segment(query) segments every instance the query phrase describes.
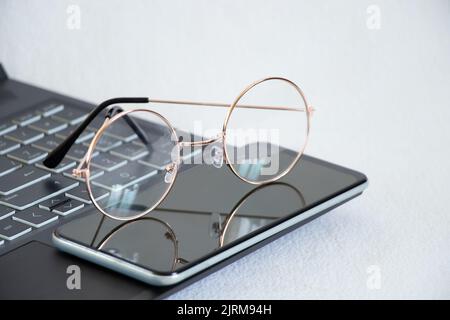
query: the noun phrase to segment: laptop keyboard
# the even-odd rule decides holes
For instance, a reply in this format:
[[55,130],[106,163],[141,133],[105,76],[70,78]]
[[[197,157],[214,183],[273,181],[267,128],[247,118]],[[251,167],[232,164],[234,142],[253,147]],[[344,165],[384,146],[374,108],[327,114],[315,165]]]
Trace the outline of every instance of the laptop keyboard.
[[[30,233],[39,231],[43,227],[53,223],[61,222],[64,217],[73,215],[92,205],[84,181],[71,175],[72,171],[85,154],[91,140],[102,121],[99,119],[82,134],[57,168],[47,168],[42,163],[43,159],[70,134],[87,115],[86,111],[62,103],[48,102],[35,110],[28,111],[0,124],[0,249]],[[98,200],[109,195],[108,190],[100,187],[117,174],[116,170],[126,165],[138,166],[139,170],[149,175],[158,168],[163,167],[155,153],[152,157],[136,143],[137,136],[128,126],[110,133],[109,139],[102,139],[102,145],[96,146],[98,151],[92,158],[91,178],[98,178],[99,189],[94,193]]]

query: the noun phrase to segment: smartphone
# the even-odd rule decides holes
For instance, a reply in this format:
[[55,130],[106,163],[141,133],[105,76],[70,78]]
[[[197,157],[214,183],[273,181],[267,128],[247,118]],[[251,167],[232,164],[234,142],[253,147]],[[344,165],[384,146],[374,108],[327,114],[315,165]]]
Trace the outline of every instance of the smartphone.
[[171,192],[159,207],[144,217],[131,221],[117,221],[95,212],[72,221],[54,231],[53,240],[56,247],[66,252],[152,285],[163,286],[173,285],[192,277],[207,274],[219,268],[325,213],[362,193],[368,187],[368,180],[364,174],[308,156],[304,155],[291,172],[279,181],[261,186],[250,185],[240,180],[225,166],[219,168],[209,165],[193,165],[180,172]]

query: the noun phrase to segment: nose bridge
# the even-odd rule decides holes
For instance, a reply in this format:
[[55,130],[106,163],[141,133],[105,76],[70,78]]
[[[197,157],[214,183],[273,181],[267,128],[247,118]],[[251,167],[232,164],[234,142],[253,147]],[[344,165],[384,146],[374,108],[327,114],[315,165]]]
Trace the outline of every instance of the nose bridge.
[[193,146],[205,146],[218,141],[222,139],[223,137],[223,133],[219,133],[216,137],[209,139],[194,141],[184,141],[180,142],[180,145],[183,147],[188,146],[186,147]]

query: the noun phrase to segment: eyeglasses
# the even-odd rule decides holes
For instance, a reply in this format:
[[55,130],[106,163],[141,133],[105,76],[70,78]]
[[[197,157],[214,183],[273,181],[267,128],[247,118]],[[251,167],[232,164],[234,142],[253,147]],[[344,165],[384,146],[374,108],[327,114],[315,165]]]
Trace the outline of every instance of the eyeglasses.
[[[102,111],[107,110],[104,121],[88,146],[86,153],[73,173],[77,178],[84,178],[91,201],[100,212],[115,220],[133,220],[148,214],[164,200],[172,188],[182,163],[191,162],[200,153],[200,162],[220,167],[225,163],[238,178],[249,184],[260,185],[278,180],[290,172],[302,156],[308,140],[311,117],[314,110],[307,102],[302,90],[293,82],[287,79],[278,77],[270,77],[254,82],[244,89],[231,104],[172,100],[163,100],[148,98],[116,98],[105,101],[93,110],[75,131],[50,153],[44,161],[44,165],[52,169],[60,163],[79,137],[92,123]],[[180,135],[166,118],[155,111],[145,108],[122,109],[123,105],[145,104],[144,103],[228,108],[221,132],[211,137],[186,135]],[[100,170],[105,172],[101,175],[96,174]],[[201,188],[206,186],[191,186],[195,188]]]

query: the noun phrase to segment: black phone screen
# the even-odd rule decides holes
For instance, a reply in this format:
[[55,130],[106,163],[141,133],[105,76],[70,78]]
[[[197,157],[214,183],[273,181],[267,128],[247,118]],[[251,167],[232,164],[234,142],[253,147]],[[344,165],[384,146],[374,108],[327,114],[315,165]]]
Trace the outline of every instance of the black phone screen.
[[181,172],[168,196],[157,209],[142,218],[127,222],[113,220],[95,212],[64,225],[57,230],[57,236],[117,257],[160,274],[169,274],[189,268],[213,255],[280,223],[342,193],[366,182],[366,178],[363,174],[322,161],[305,155],[288,175],[274,183],[258,186],[247,184],[236,177],[225,165],[219,168],[209,165],[195,165]]

